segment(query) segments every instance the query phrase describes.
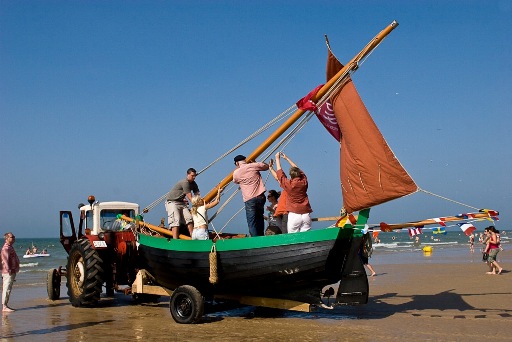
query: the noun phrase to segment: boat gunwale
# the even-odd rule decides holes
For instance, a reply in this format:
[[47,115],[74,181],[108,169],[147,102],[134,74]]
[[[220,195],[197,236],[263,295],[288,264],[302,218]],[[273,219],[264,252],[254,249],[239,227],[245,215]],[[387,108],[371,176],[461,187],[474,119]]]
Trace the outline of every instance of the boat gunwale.
[[164,237],[158,237],[139,234],[139,243],[145,247],[155,248],[164,250],[175,251],[198,252],[211,252],[214,245],[217,252],[277,247],[286,245],[310,243],[347,238],[350,238],[362,230],[351,227],[338,228],[340,227],[329,227],[309,231],[290,234],[282,234],[267,236],[249,237],[225,239],[215,241],[211,240],[175,240]]

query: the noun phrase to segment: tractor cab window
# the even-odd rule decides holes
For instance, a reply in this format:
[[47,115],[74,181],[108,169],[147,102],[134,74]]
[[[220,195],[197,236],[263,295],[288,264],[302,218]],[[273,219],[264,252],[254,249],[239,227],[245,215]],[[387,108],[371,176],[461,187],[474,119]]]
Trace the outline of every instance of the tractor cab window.
[[87,210],[85,214],[86,217],[85,222],[85,229],[87,229],[91,231],[93,230],[93,213],[91,210]]
[[135,214],[134,210],[128,210],[110,209],[106,209],[101,211],[100,218],[100,225],[103,230],[108,230],[117,231],[122,230],[127,223],[123,220],[117,219],[117,214],[121,214],[130,218],[134,218]]

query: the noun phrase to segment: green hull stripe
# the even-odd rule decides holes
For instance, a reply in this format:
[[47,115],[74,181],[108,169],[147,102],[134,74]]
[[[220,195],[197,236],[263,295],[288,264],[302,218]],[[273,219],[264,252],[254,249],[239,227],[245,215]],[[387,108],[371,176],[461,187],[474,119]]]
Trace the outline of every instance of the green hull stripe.
[[[232,239],[218,240],[215,245],[217,251],[231,251],[260,248],[265,248],[295,244],[310,243],[330,240],[351,238],[352,236],[360,235],[360,230],[348,228],[343,229],[337,228],[328,228],[308,231],[300,233],[275,235],[258,237],[236,238]],[[210,252],[213,244],[213,240],[176,240],[139,234],[139,243],[145,246],[166,250],[194,252]]]

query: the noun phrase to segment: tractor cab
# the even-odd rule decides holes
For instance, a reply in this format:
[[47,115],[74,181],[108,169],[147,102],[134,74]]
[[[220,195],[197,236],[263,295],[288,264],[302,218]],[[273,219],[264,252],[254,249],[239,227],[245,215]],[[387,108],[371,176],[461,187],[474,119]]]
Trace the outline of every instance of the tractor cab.
[[78,231],[75,227],[71,211],[60,211],[60,242],[69,254],[71,247],[76,240],[84,236],[97,240],[103,240],[104,233],[116,232],[125,230],[125,222],[117,219],[117,215],[121,214],[134,219],[139,213],[139,205],[135,203],[125,202],[99,202],[95,200],[94,196],[88,196],[89,205],[85,205],[81,203],[78,207],[80,212]]

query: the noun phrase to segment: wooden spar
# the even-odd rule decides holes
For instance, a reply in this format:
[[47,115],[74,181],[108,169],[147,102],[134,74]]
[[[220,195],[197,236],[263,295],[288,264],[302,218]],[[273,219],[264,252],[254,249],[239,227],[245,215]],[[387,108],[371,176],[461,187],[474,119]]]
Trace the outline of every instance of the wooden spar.
[[[394,21],[390,24],[368,43],[363,50],[362,50],[333,77],[322,87],[312,99],[313,102],[317,102],[322,97],[327,94],[336,81],[342,77],[346,77],[350,71],[356,70],[358,67],[358,63],[365,57],[394,29],[398,26],[398,22]],[[250,161],[254,161],[270,146],[303,115],[306,111],[298,108],[287,120],[258,147],[250,154],[246,158]],[[223,188],[233,180],[233,172],[232,172],[227,176],[204,197],[205,202],[209,202],[216,196],[218,188]]]
[[[121,219],[122,219],[129,222],[134,222],[140,225],[157,232],[165,236],[171,237],[172,239],[172,231],[169,230],[161,227],[159,227],[143,221],[133,219],[122,214]],[[192,239],[188,236],[181,234],[180,233],[179,238],[180,239],[190,240]]]
[[[396,224],[387,224],[383,222],[380,223],[380,230],[384,232],[390,232],[394,230],[411,227],[420,227],[425,225],[440,224],[437,220],[431,219],[421,221]],[[456,216],[451,216],[442,218],[442,222],[451,222],[474,219],[490,219],[490,216],[488,212],[478,213],[468,214]]]

